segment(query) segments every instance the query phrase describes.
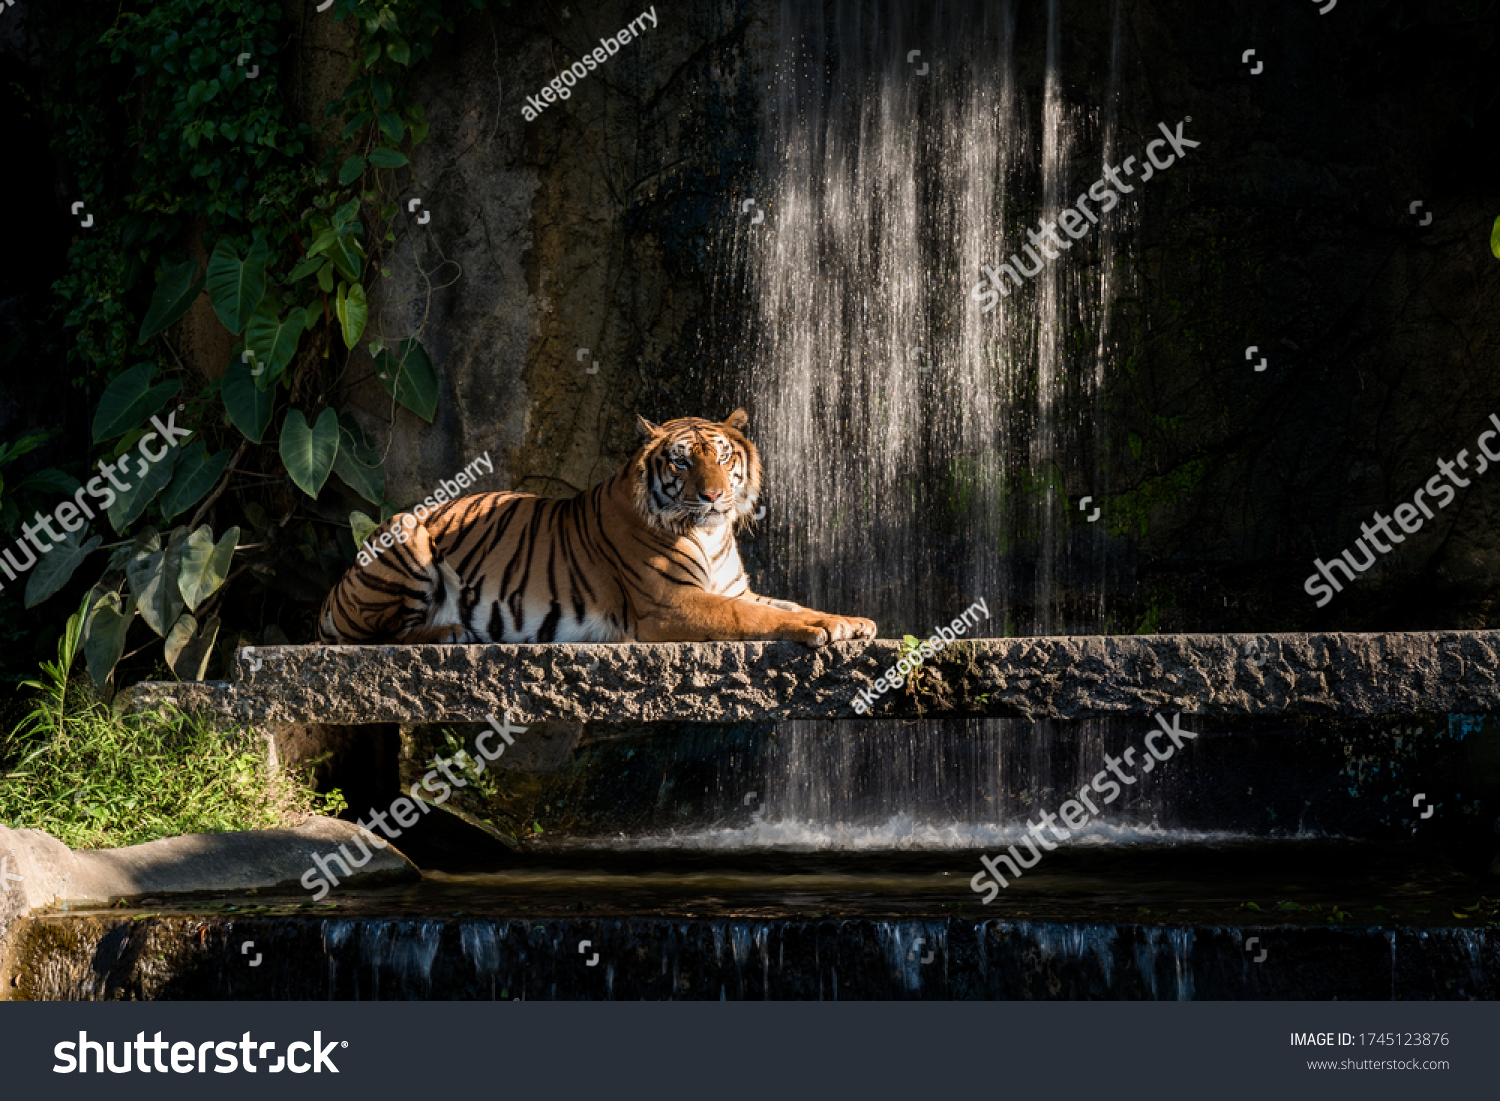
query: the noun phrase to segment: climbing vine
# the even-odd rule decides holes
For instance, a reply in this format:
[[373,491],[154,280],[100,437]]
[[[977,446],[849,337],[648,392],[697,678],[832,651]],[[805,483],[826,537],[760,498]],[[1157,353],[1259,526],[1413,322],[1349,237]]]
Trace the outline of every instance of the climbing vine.
[[[230,580],[250,571],[250,583],[304,605],[317,599],[376,523],[392,514],[381,457],[336,398],[355,351],[367,352],[391,400],[432,422],[437,402],[436,374],[416,332],[390,342],[367,338],[369,289],[394,234],[396,180],[429,129],[410,77],[461,14],[484,7],[485,0],[342,0],[308,19],[329,19],[348,27],[353,64],[320,129],[293,118],[283,78],[296,70],[281,57],[290,29],[279,4],[214,0],[163,0],[114,14],[105,28],[85,18],[59,23],[51,31],[61,74],[42,104],[55,123],[55,148],[76,180],[78,232],[68,252],[66,275],[55,283],[71,385],[97,397],[90,427],[95,460],[36,470],[9,489],[0,480],[0,525],[23,534],[14,548],[37,558],[24,582],[26,608],[80,588],[73,576],[88,566],[102,572],[81,599],[81,648],[94,681],[108,693],[137,616],[163,645],[166,664],[183,680],[205,677],[221,632],[219,613]],[[234,340],[228,364],[186,363],[172,339],[173,328],[203,300]],[[49,431],[0,444],[0,468],[47,443]],[[284,641],[278,627],[264,641]]]

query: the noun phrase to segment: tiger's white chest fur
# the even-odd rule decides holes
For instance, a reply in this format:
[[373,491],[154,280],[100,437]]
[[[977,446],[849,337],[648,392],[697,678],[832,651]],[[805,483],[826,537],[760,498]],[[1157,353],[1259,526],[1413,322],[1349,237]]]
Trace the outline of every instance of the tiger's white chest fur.
[[726,522],[717,528],[706,532],[694,530],[687,537],[694,545],[707,578],[704,588],[707,592],[725,596],[738,596],[749,588],[737,547],[732,525]]

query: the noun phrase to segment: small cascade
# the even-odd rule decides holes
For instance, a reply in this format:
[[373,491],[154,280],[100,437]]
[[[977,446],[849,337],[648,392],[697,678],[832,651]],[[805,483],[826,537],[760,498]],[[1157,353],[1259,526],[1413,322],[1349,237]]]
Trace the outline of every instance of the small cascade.
[[1195,931],[1191,928],[1167,926],[1142,928],[1143,935],[1134,945],[1136,971],[1145,984],[1150,1000],[1194,1000],[1194,991],[1192,959],[1195,944]]
[[[1087,790],[1099,814],[1071,834],[1067,844],[1096,845],[1151,841],[1246,837],[1265,832],[1243,813],[1187,800],[1215,770],[1214,760],[1181,760],[1143,772],[1140,757],[1133,757],[1134,782],[1109,791],[1106,761],[1142,752],[1142,738],[1157,727],[1148,721],[1054,723],[974,720],[963,722],[801,722],[737,732],[731,739],[716,732],[667,740],[649,773],[632,750],[605,746],[579,766],[592,782],[608,785],[627,768],[633,768],[630,791],[646,814],[632,812],[629,832],[616,829],[617,809],[593,828],[577,828],[547,844],[596,844],[616,849],[661,848],[745,850],[994,850],[1019,842],[1028,828]],[[618,808],[618,795],[611,788],[602,805]]]
[[[1112,999],[1493,999],[1500,995],[1500,934],[1494,929],[1183,925],[923,918],[535,918],[256,917],[99,911],[30,918],[19,937],[19,998],[58,1000],[202,1000],[222,998],[304,1000],[631,1000]],[[238,947],[253,940],[262,963],[248,969]],[[1337,946],[1339,967],[1313,966],[1328,958],[1331,940]],[[1256,936],[1264,957],[1250,955],[1246,933]]]

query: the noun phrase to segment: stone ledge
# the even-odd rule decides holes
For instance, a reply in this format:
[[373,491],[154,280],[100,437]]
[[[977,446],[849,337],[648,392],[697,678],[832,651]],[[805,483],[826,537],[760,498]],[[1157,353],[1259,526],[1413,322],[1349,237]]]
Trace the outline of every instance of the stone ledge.
[[[273,889],[302,891],[299,881],[315,855],[332,853],[362,832],[353,822],[315,816],[292,828],[212,834],[184,835],[121,848],[74,851],[42,830],[12,830],[0,824],[0,981],[0,1001],[11,988],[13,964],[9,953],[16,928],[32,913],[56,906],[107,905],[120,899]],[[388,842],[359,869],[341,880],[340,887],[370,887],[420,879],[419,870]]]
[[238,651],[229,682],[145,682],[134,687],[134,708],[165,704],[215,714],[223,724],[480,722],[508,711],[513,722],[723,722],[811,719],[978,717],[1066,720],[1175,711],[1210,716],[1378,716],[1423,713],[1500,711],[1500,631],[1367,634],[1074,636],[964,640],[924,667],[917,692],[910,685],[884,693],[864,717],[854,712],[854,701],[896,662],[901,643],[890,639],[838,644],[816,651],[786,641],[647,644],[317,647],[272,647]]

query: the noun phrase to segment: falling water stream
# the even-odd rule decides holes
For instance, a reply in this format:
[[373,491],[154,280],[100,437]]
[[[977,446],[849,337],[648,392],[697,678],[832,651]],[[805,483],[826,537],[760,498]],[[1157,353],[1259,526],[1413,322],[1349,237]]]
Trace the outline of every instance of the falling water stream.
[[983,597],[993,609],[983,635],[1100,632],[1102,530],[1069,513],[1068,495],[1101,497],[1103,426],[1098,396],[1119,344],[1108,330],[1112,306],[1129,271],[1121,239],[1133,216],[1127,203],[1100,219],[1100,227],[988,310],[970,294],[983,269],[1029,247],[1027,231],[1055,216],[1094,177],[1115,139],[1120,59],[1118,17],[1099,108],[1081,109],[1063,94],[1060,0],[1047,5],[1044,81],[1037,110],[1017,74],[1013,3],[878,8],[841,0],[829,10],[784,0],[782,14],[785,51],[765,114],[758,199],[767,216],[736,231],[736,261],[746,269],[755,312],[745,340],[759,443],[768,468],[770,589],[796,590],[809,605],[877,617],[885,634],[926,631]]
[[[927,5],[839,0],[827,7],[783,0],[783,56],[764,116],[757,200],[768,212],[761,223],[740,226],[734,243],[756,311],[746,341],[758,440],[768,472],[768,592],[788,594],[812,607],[876,618],[883,636],[927,635],[980,599],[990,610],[974,635],[1098,633],[1103,630],[1105,531],[1068,506],[1070,498],[1103,495],[1103,382],[1120,346],[1110,330],[1114,301],[1129,278],[1127,203],[1101,218],[1099,230],[1049,262],[1022,263],[1036,277],[985,309],[970,291],[988,265],[1029,248],[1028,231],[1048,222],[1097,176],[1116,139],[1121,59],[1119,2],[1096,108],[1079,107],[1065,93],[1061,2],[1049,0],[1041,25],[1020,24],[1013,1]],[[762,757],[766,812],[748,834],[723,834],[723,844],[974,845],[992,841],[1100,768],[1106,725],[1085,723],[1064,735],[1047,725],[992,721],[972,724],[784,723]],[[1161,789],[1096,833],[1159,828],[1168,811]],[[1044,34],[1044,69],[1024,79],[1018,67],[1018,34]]]

